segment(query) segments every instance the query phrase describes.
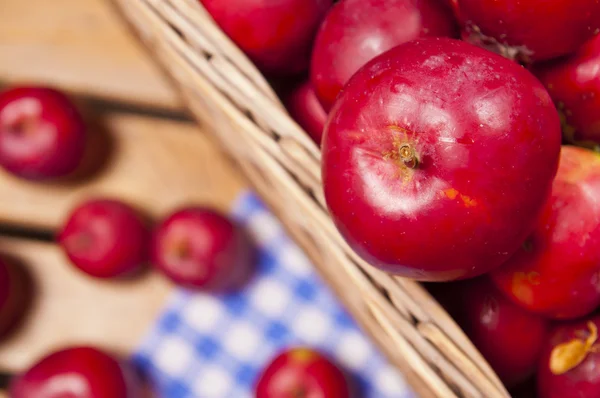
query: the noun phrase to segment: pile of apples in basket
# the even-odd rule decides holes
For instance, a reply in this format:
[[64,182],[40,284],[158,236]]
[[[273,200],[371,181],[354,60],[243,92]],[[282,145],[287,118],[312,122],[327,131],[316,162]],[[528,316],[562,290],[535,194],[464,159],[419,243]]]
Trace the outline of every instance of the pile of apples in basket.
[[[369,263],[393,274],[422,281],[461,326],[507,386],[521,396],[545,398],[600,397],[600,236],[600,76],[600,0],[199,0],[218,24],[272,82],[292,116],[322,148],[322,174],[326,201],[333,221],[350,246]],[[145,229],[124,204],[100,199],[83,205],[71,218],[58,238],[74,264],[88,273],[102,278],[128,274],[149,255],[158,267],[179,284],[212,289],[238,285],[247,273],[240,269],[251,250],[229,221],[205,209],[183,209],[160,224],[148,244]],[[52,178],[70,173],[77,165],[83,140],[81,123],[58,92],[35,88],[9,90],[0,96],[0,163],[8,170],[25,178]],[[319,362],[317,367],[293,370],[313,380],[301,389],[281,390],[282,371],[297,354],[277,359],[256,384],[258,397],[345,397],[349,392],[329,363]],[[85,229],[93,217],[105,217],[110,229]],[[188,236],[193,231],[214,236],[209,248]],[[15,387],[16,397],[31,396]],[[39,370],[29,378],[42,377],[44,370]]]

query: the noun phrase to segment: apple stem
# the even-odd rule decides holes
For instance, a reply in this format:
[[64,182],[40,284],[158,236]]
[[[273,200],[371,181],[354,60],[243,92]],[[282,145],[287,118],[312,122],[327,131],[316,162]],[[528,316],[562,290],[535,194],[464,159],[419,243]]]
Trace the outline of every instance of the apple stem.
[[416,154],[413,147],[409,144],[405,144],[399,147],[399,152],[400,158],[406,167],[413,169],[417,168],[419,162]]

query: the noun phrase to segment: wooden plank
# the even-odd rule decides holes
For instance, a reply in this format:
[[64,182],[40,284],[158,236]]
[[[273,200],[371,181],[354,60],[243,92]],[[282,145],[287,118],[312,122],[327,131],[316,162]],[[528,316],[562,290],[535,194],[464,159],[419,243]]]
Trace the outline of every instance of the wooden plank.
[[0,81],[11,83],[27,81],[51,84],[79,93],[148,106],[172,109],[179,109],[179,102],[168,81],[122,20],[110,1],[98,0],[0,0]]
[[153,217],[161,217],[178,206],[186,204],[206,204],[222,210],[229,210],[232,200],[238,196],[244,185],[240,176],[220,152],[211,139],[192,123],[110,112],[99,116],[98,122],[91,130],[93,153],[90,157],[92,163],[99,160],[102,165],[89,179],[67,181],[51,184],[44,184],[20,180],[0,169],[0,222],[49,229],[60,227],[70,209],[83,199],[90,196],[105,195],[118,197],[136,205]]
[[8,339],[0,344],[0,367],[3,371],[18,372],[51,350],[70,344],[91,344],[108,349],[120,354],[129,353],[136,347],[160,311],[171,288],[166,279],[155,273],[149,272],[136,279],[126,282],[96,281],[73,269],[58,247],[54,244],[1,237],[0,242],[0,253],[18,259],[32,276],[36,293],[32,305],[22,326]]

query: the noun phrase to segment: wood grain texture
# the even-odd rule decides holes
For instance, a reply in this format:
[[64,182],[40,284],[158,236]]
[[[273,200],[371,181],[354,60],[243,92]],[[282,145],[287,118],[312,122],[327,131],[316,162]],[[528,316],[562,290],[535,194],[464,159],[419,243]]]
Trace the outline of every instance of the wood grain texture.
[[74,92],[120,101],[148,106],[174,109],[179,108],[178,100],[168,81],[122,20],[110,2],[101,0],[28,0],[0,0],[0,80],[6,83],[29,82],[52,84]]
[[0,253],[15,259],[29,271],[34,282],[35,294],[33,304],[20,328],[9,338],[0,344],[0,370],[14,372],[22,370],[49,351],[71,344],[92,344],[113,351],[118,354],[129,352],[139,344],[140,340],[160,311],[170,290],[170,284],[157,274],[150,272],[129,282],[100,282],[74,270],[58,247],[54,244],[7,238],[0,238]]
[[19,180],[0,169],[0,223],[47,229],[56,229],[62,224],[69,211],[80,201],[91,196],[113,196],[124,200],[136,206],[153,218],[163,216],[176,207],[188,204],[209,205],[225,211],[230,208],[232,200],[236,198],[244,187],[242,180],[210,139],[195,124],[112,112],[98,117],[90,131],[91,152],[88,158],[97,170],[84,178],[57,183],[43,184]]

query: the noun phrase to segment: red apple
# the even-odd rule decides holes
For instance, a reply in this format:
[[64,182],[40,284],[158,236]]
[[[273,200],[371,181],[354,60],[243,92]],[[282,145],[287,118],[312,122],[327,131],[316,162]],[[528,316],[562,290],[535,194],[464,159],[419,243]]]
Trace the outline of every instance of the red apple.
[[243,229],[227,218],[214,210],[198,207],[182,209],[170,215],[156,227],[152,245],[152,261],[159,270],[176,283],[185,287],[216,291],[225,291],[237,289],[247,281],[254,267],[254,247]]
[[285,96],[284,103],[288,111],[292,117],[311,137],[320,146],[323,131],[327,118],[327,114],[320,103],[317,97],[313,87],[309,80],[298,85]]
[[562,150],[558,172],[553,184],[552,194],[533,233],[519,250],[505,265],[493,271],[493,278],[499,288],[515,302],[531,311],[553,318],[564,319],[581,317],[595,310],[600,304],[600,206],[597,200],[600,196],[600,155],[583,148],[564,146]]
[[464,25],[464,38],[472,43],[480,45],[512,59],[528,63],[534,61],[546,60],[574,52],[588,40],[598,33],[600,26],[600,2],[596,0],[529,0],[525,1],[503,0],[454,0],[455,11]]
[[432,293],[447,310],[486,359],[507,387],[512,387],[526,380],[535,373],[547,332],[548,326],[546,320],[539,316],[528,312],[504,297],[499,290],[495,288],[488,277],[480,277],[471,280],[448,284],[439,284],[432,286]]
[[108,354],[92,347],[73,347],[54,352],[42,359],[13,382],[10,388],[10,398],[136,398],[140,396],[141,388],[132,370]]
[[263,71],[280,75],[298,73],[307,69],[313,40],[317,29],[327,11],[333,5],[333,0],[200,0],[206,9],[222,29]]
[[110,199],[93,199],[83,203],[73,210],[58,236],[58,240],[65,253],[76,267],[89,275],[100,278],[110,278],[132,275],[146,261],[150,238],[150,232],[142,219],[133,208],[122,202]]
[[76,108],[65,95],[53,89],[41,87],[16,87],[0,93],[0,165],[13,174],[27,179],[38,180],[60,177],[69,174],[75,170],[82,160],[85,147],[85,125],[82,118]]
[[580,143],[593,147],[600,147],[600,37],[599,35],[581,48],[576,54],[570,57],[541,65],[533,71],[546,87],[558,108],[563,120],[563,132],[569,142]]
[[14,328],[22,318],[26,309],[29,299],[28,295],[30,293],[26,274],[14,264],[0,259],[0,339],[6,337]]
[[595,316],[589,318],[570,323],[558,325],[547,340],[539,365],[537,376],[538,398],[588,398],[600,396],[600,346],[598,342],[598,329],[600,325],[600,317]]
[[430,36],[458,36],[458,29],[449,7],[436,0],[344,0],[337,3],[327,15],[317,34],[314,46],[311,64],[311,78],[319,98],[325,109],[329,110],[343,86],[358,69],[377,56],[397,45],[404,43],[419,37]]
[[318,352],[309,348],[297,347],[285,351],[276,356],[268,366],[264,369],[257,382],[255,389],[255,398],[346,398],[350,396],[348,384],[344,373],[324,356]]
[[418,39],[386,52],[358,71],[342,92],[330,114],[324,137],[322,171],[326,201],[333,220],[352,248],[372,265],[396,274],[420,280],[443,281],[476,276],[499,266],[513,254],[531,232],[538,215],[549,195],[559,158],[561,135],[559,117],[546,90],[531,74],[519,65],[490,52],[460,41],[442,38]]

